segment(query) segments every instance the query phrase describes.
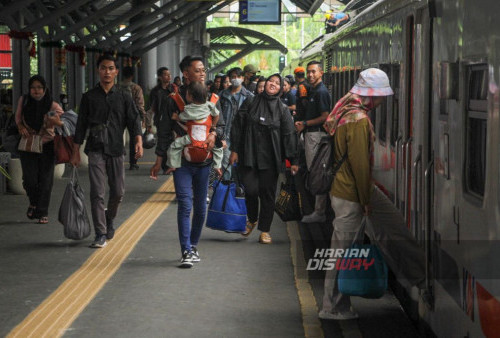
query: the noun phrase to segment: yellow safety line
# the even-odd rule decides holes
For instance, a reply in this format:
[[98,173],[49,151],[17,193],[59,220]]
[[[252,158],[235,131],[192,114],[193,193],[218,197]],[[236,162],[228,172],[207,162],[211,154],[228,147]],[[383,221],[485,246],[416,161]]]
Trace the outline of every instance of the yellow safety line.
[[299,267],[306,267],[302,245],[298,245],[300,242],[300,237],[297,222],[287,222],[287,230],[290,241],[290,249],[294,271],[295,283],[301,308],[302,318],[305,336],[306,337],[324,337],[324,335],[321,324],[318,318],[318,307],[311,286],[307,277],[307,271],[304,278],[299,278]]
[[78,270],[67,279],[45,300],[11,331],[7,337],[60,337],[103,287],[118,269],[145,233],[168,206],[174,198],[174,189],[173,180],[169,179],[118,228],[114,239],[103,249],[97,249]]

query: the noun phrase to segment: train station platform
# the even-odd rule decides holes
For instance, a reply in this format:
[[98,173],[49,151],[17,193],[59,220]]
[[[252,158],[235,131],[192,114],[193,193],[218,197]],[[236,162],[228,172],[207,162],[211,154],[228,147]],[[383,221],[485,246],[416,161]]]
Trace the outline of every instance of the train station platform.
[[[304,257],[301,236],[307,228],[295,222],[284,223],[276,216],[271,230],[273,245],[259,245],[257,230],[247,239],[237,234],[229,234],[205,228],[198,246],[202,260],[191,269],[179,269],[180,250],[177,231],[175,194],[171,176],[161,176],[157,182],[148,178],[154,155],[150,149],[136,171],[126,171],[126,193],[116,220],[117,234],[104,249],[89,249],[94,234],[80,242],[64,238],[62,225],[57,221],[57,213],[68,179],[69,169],[62,178],[54,181],[48,224],[40,225],[25,217],[28,201],[26,196],[6,194],[0,196],[1,213],[0,226],[0,336],[17,337],[59,337],[323,337],[420,337],[390,291],[380,300],[354,299],[353,303],[361,319],[346,321],[320,321],[317,316],[323,293],[322,278],[308,278],[301,269]],[[83,166],[79,171],[80,182],[85,191],[88,205],[89,185],[87,169]]]

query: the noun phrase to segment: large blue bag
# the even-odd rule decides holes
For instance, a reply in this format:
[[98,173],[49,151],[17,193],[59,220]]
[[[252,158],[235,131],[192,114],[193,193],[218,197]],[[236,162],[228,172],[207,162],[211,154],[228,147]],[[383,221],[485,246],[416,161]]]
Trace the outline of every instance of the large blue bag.
[[[338,288],[340,293],[351,296],[357,296],[365,298],[378,298],[382,297],[387,289],[388,272],[388,268],[384,260],[380,251],[375,244],[362,244],[366,225],[369,221],[368,217],[364,217],[362,225],[355,237],[349,251],[351,253],[346,257],[345,255],[339,265],[338,280]],[[353,252],[352,249],[356,249],[366,254],[360,254],[355,257],[351,257]],[[361,265],[359,261],[353,261],[353,259],[361,259]]]
[[241,233],[245,231],[247,214],[243,187],[237,182],[233,180],[225,181],[221,180],[214,182],[213,194],[209,204],[206,222],[206,226],[213,229],[228,232],[234,232]]

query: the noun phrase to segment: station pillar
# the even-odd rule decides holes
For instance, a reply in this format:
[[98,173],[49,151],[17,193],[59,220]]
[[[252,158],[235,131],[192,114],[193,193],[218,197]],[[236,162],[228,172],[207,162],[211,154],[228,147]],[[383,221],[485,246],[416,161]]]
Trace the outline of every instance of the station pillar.
[[29,44],[28,40],[14,38],[12,41],[12,60],[13,82],[13,111],[15,111],[19,97],[25,93],[28,93],[28,84],[30,76],[30,57],[27,49]]

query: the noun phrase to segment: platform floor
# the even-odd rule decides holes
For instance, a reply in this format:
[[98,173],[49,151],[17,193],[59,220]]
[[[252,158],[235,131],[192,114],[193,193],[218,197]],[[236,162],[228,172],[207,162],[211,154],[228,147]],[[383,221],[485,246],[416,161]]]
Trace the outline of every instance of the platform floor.
[[[62,179],[55,179],[48,225],[39,225],[25,217],[28,201],[26,196],[6,194],[0,196],[0,336],[97,337],[318,337],[419,337],[395,298],[389,293],[380,300],[355,299],[353,303],[360,315],[360,320],[340,322],[318,320],[317,313],[323,292],[321,277],[307,278],[296,260],[303,259],[301,235],[311,230],[304,225],[293,222],[285,224],[276,216],[272,227],[273,245],[259,245],[257,230],[247,239],[237,234],[228,234],[205,228],[199,247],[202,261],[190,269],[178,269],[180,249],[177,236],[176,207],[171,176],[161,176],[158,182],[151,180],[148,173],[154,157],[153,151],[147,151],[138,171],[126,171],[126,194],[115,222],[119,227],[115,237],[105,249],[89,249],[93,236],[81,241],[64,239],[62,225],[57,222],[57,213],[67,181],[68,169]],[[88,198],[89,185],[86,168],[79,168],[80,180]]]

